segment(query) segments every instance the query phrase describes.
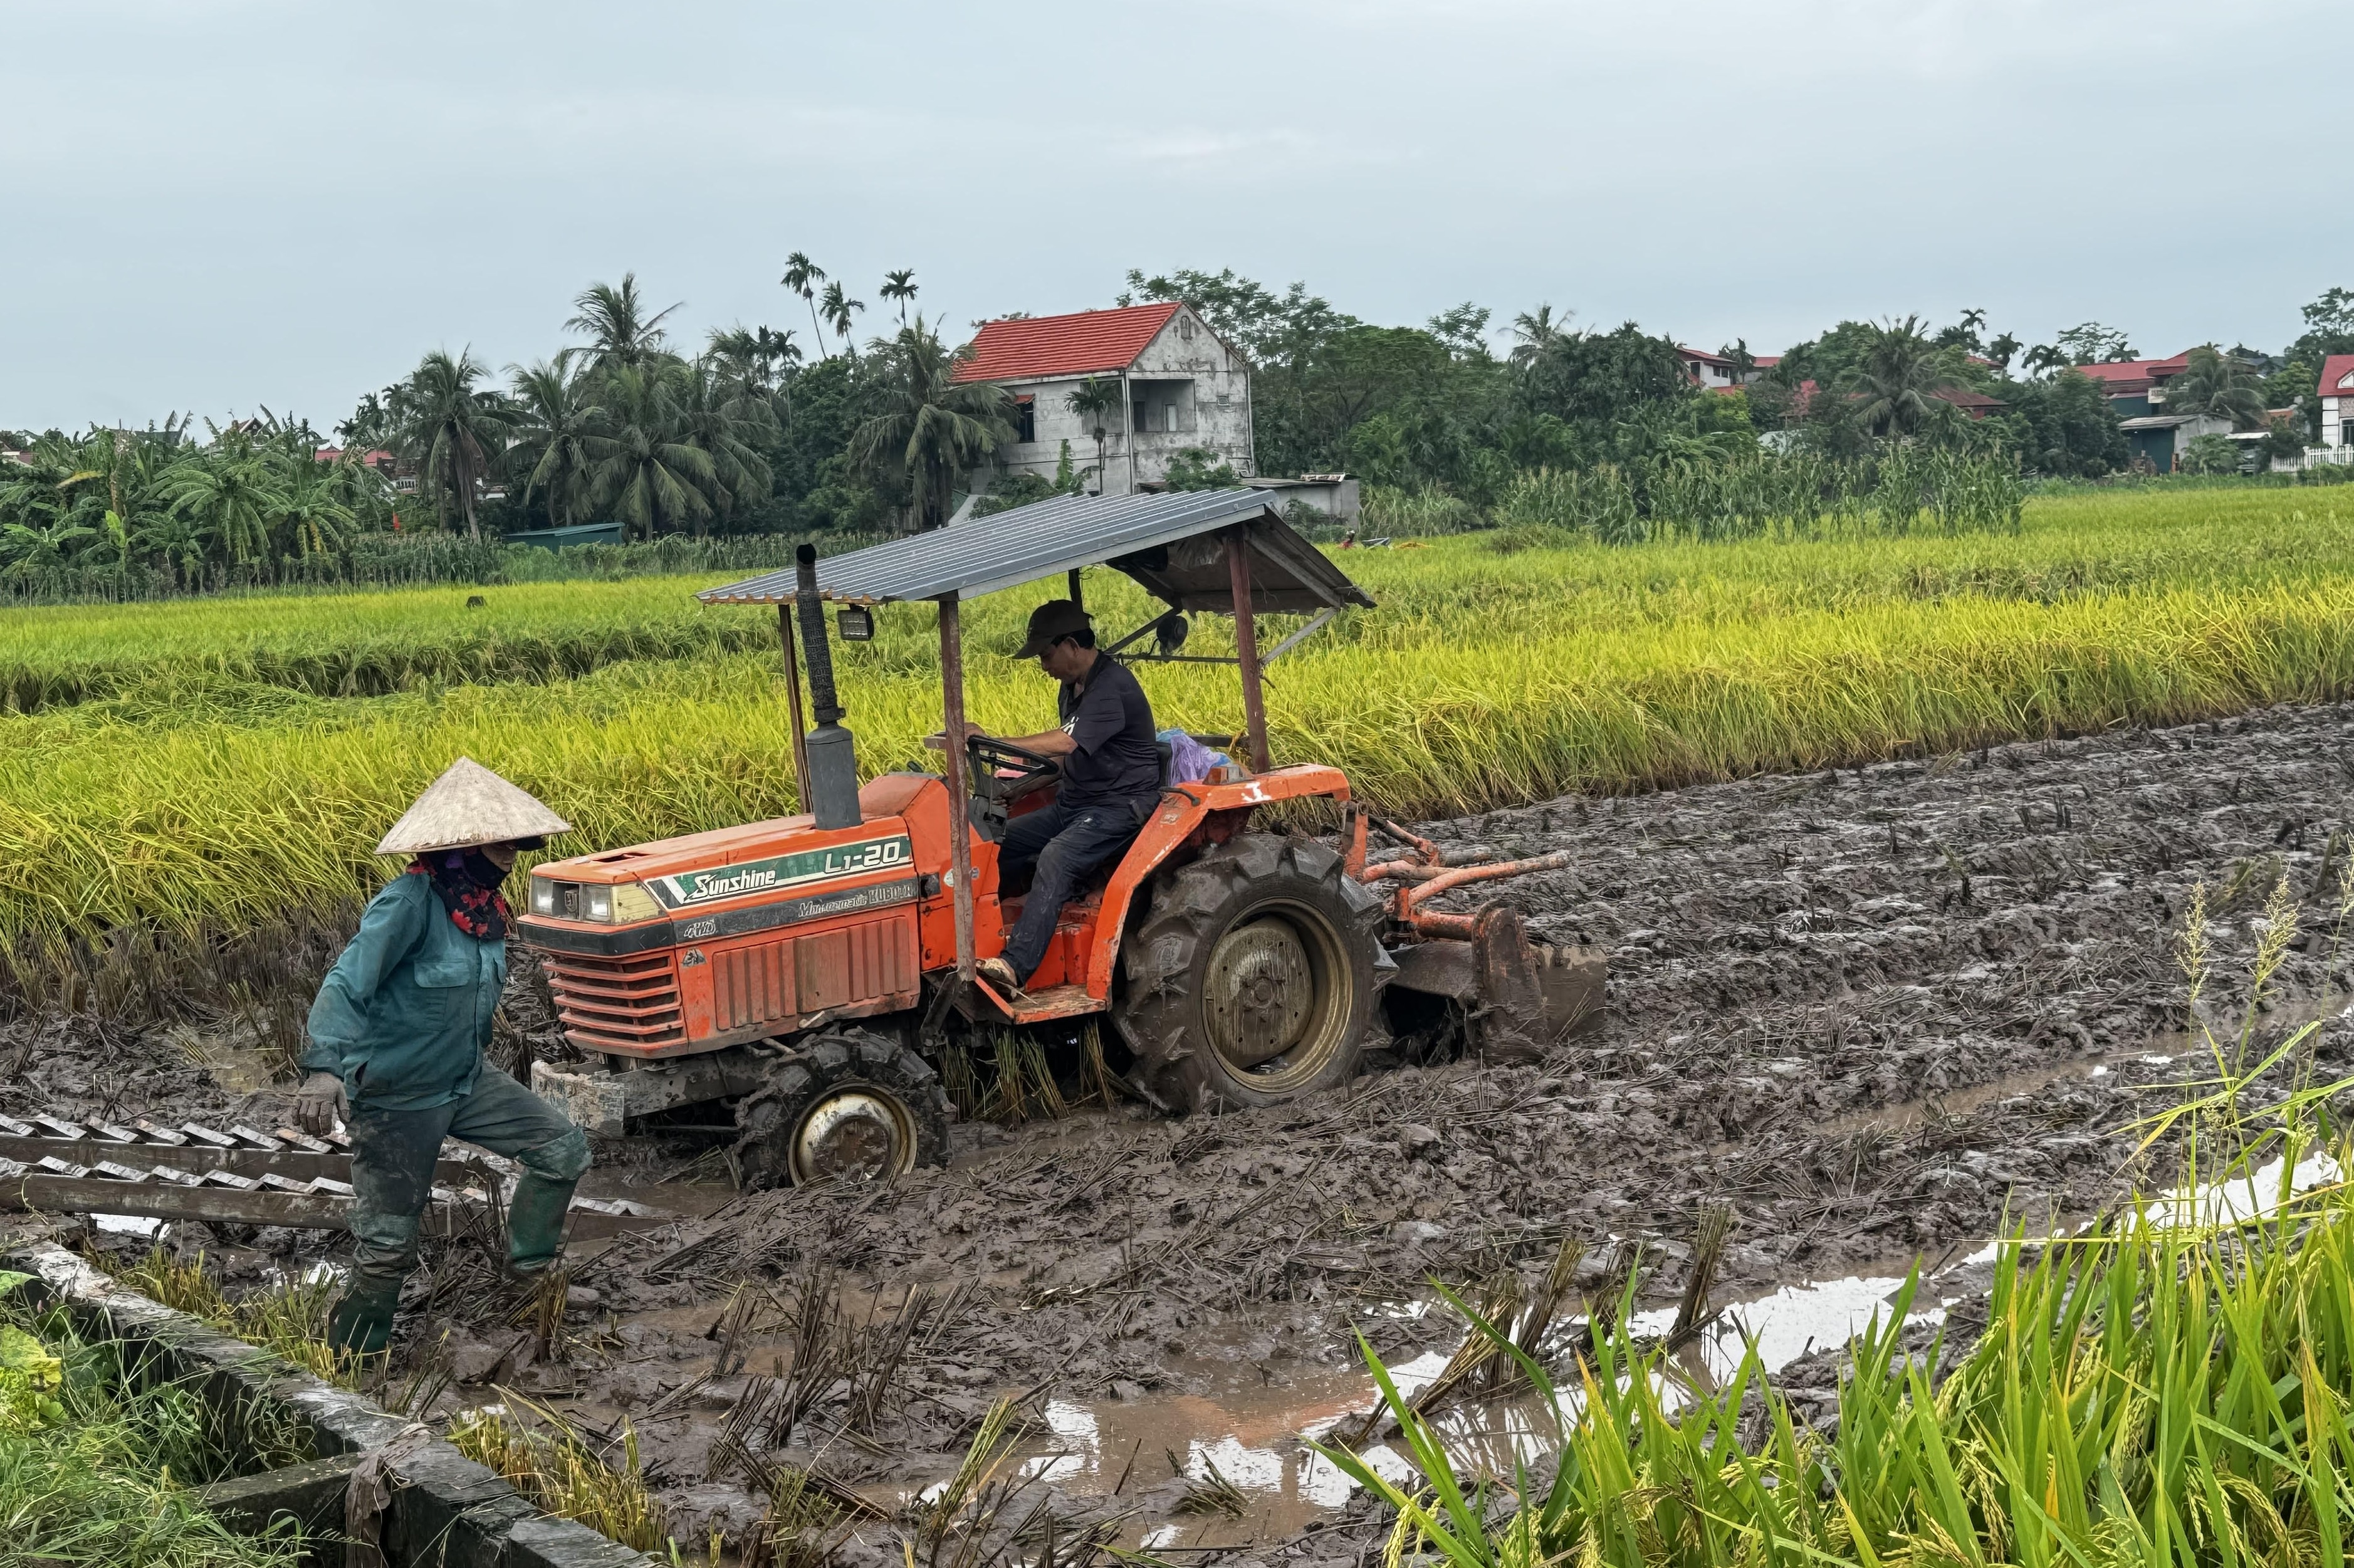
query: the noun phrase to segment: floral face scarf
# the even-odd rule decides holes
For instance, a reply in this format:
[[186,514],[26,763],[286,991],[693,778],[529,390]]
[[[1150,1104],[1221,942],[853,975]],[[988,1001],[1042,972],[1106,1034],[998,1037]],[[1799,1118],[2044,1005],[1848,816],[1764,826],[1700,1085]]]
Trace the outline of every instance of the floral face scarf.
[[454,925],[467,936],[487,941],[504,940],[507,934],[511,911],[499,887],[506,874],[478,849],[434,852],[413,862],[408,870],[426,875]]

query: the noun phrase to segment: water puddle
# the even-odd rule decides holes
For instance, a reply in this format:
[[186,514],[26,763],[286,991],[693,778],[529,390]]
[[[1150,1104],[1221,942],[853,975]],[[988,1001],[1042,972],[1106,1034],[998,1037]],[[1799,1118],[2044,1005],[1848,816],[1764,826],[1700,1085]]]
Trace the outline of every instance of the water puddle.
[[[1361,1367],[1314,1369],[1280,1378],[1246,1365],[1206,1391],[1090,1402],[1055,1401],[1046,1407],[1047,1434],[1025,1461],[1026,1472],[1076,1495],[1120,1498],[1167,1484],[1177,1473],[1196,1480],[1223,1477],[1249,1500],[1243,1517],[1152,1523],[1140,1530],[1136,1542],[1146,1550],[1208,1548],[1286,1538],[1345,1505],[1355,1483],[1309,1443],[1346,1444],[1378,1396],[1371,1374]],[[1744,1336],[1754,1338],[1767,1370],[1775,1372],[1812,1352],[1844,1343],[1881,1312],[1903,1282],[1897,1275],[1870,1275],[1789,1286],[1729,1306],[1679,1358],[1696,1380],[1728,1380],[1743,1359]],[[1532,1400],[1451,1408],[1436,1420],[1458,1462],[1492,1476],[1510,1477],[1516,1459],[1534,1460],[1552,1446],[1552,1421]],[[1418,1353],[1386,1369],[1402,1393],[1411,1396],[1446,1370],[1448,1351]],[[1414,1474],[1401,1451],[1376,1440],[1355,1449],[1373,1472],[1405,1484]],[[1661,1336],[1672,1327],[1676,1309],[1667,1306],[1636,1315],[1637,1332]],[[1945,1314],[1933,1295],[1915,1308],[1914,1320],[1935,1323]]]
[[168,1030],[166,1036],[190,1061],[207,1070],[218,1087],[239,1093],[253,1093],[272,1087],[281,1063],[255,1040],[249,1028],[236,1027],[208,1033],[187,1025]]
[[2303,1158],[2292,1171],[2286,1169],[2285,1159],[2277,1158],[2251,1172],[2221,1181],[2180,1191],[2147,1205],[2145,1212],[2152,1224],[2167,1227],[2205,1227],[2231,1224],[2268,1215],[2292,1199],[2344,1179],[2337,1160],[2324,1153]]

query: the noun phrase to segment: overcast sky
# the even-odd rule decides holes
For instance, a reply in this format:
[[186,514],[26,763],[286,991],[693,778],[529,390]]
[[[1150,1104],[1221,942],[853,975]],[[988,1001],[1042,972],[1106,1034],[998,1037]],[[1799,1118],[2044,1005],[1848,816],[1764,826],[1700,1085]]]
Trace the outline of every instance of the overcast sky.
[[324,429],[433,347],[470,347],[494,368],[552,353],[578,290],[631,269],[695,343],[711,324],[811,325],[777,281],[788,251],[803,249],[883,318],[882,271],[913,266],[923,308],[964,335],[975,317],[1110,304],[1127,268],[1228,267],[1277,286],[1296,279],[1362,319],[1412,323],[1468,298],[1509,316],[1543,301],[1601,326],[1629,319],[1694,344],[1776,351],[1838,319],[1921,312],[1940,322],[1972,305],[2031,343],[2089,318],[2124,328],[2147,354],[2214,338],[2274,349],[2300,330],[2297,307],[2333,284],[2354,286],[2354,173],[2343,147],[2353,6],[2319,0],[1250,0],[1173,4],[621,5],[535,0],[302,5],[260,0],[0,0],[0,428],[148,420],[172,409],[301,411]]

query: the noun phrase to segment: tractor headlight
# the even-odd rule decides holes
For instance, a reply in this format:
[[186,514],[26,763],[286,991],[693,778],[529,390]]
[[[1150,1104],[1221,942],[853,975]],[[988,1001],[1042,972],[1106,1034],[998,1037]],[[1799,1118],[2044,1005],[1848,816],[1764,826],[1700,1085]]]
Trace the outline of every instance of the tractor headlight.
[[531,907],[534,914],[543,916],[553,916],[556,911],[557,896],[555,884],[549,879],[535,875],[531,879]]
[[613,890],[610,885],[589,885],[583,888],[583,902],[582,917],[591,922],[611,923],[614,917]]

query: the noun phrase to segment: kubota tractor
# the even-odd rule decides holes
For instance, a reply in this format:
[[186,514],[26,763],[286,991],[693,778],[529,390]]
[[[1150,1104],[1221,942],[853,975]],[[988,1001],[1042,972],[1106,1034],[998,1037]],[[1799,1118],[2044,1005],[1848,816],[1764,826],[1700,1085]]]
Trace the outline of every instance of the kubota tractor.
[[[748,1184],[897,1174],[942,1157],[949,1107],[935,1065],[951,1027],[1073,1033],[1090,1015],[1108,1014],[1129,1090],[1172,1113],[1273,1104],[1345,1082],[1367,1043],[1399,1030],[1453,1033],[1490,1054],[1532,1051],[1598,1013],[1602,964],[1587,950],[1532,945],[1511,909],[1429,913],[1422,903],[1459,885],[1560,865],[1564,857],[1447,868],[1438,848],[1365,812],[1334,767],[1269,764],[1260,698],[1260,669],[1345,609],[1373,602],[1250,490],[1052,501],[819,562],[805,546],[798,568],[704,593],[707,603],[777,603],[804,814],[579,856],[535,868],[520,935],[542,958],[567,1035],[587,1064],[535,1065],[533,1085],[600,1135],[655,1127],[729,1134]],[[862,786],[834,689],[823,602],[834,601],[844,640],[870,638],[877,605],[929,599],[938,607],[946,736],[963,733],[960,600],[1063,573],[1076,599],[1085,566],[1125,572],[1171,608],[1104,651],[1142,662],[1182,661],[1187,613],[1235,613],[1244,701],[1244,725],[1225,745],[1246,757],[1198,780],[1172,780],[1129,849],[1066,906],[1043,967],[1020,997],[1002,997],[972,972],[1018,916],[1023,891],[1001,882],[994,840],[1007,820],[1050,800],[1057,765],[991,738],[943,748],[941,768],[884,773]],[[1309,623],[1261,658],[1256,616],[1307,613]],[[1329,839],[1265,818],[1288,802],[1315,802]],[[798,618],[818,727],[804,734],[792,619]],[[1367,840],[1376,832],[1407,853],[1369,867]]]

